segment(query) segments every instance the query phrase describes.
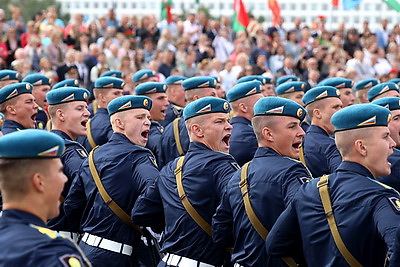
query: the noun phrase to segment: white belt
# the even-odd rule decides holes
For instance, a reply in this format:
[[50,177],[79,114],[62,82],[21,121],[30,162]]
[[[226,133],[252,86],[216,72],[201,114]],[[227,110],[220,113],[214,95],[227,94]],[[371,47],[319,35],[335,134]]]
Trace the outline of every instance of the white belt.
[[117,242],[104,238],[87,233],[84,233],[83,237],[81,241],[85,243],[90,246],[101,248],[110,251],[122,254],[129,256],[131,256],[133,251],[133,247],[129,245]]
[[245,266],[238,263],[236,263],[235,262],[234,267],[245,267]]
[[214,267],[216,266],[212,265],[195,260],[185,257],[169,253],[168,253],[163,257],[162,261],[168,265],[174,266],[191,267]]
[[58,233],[65,236],[70,238],[76,242],[78,241],[78,234],[73,232],[63,231],[57,231],[57,233]]

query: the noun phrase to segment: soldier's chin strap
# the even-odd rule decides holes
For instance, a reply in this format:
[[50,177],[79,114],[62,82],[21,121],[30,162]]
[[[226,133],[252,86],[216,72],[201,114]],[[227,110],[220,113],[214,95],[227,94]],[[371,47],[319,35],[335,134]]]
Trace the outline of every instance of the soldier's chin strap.
[[[245,210],[248,217],[253,227],[257,232],[262,239],[265,241],[268,235],[268,231],[259,219],[255,213],[250,201],[249,186],[247,178],[248,174],[248,167],[251,161],[243,165],[241,172],[241,179],[239,185],[242,195],[244,203]],[[280,259],[290,267],[298,266],[294,259],[290,257],[284,257]]]
[[336,222],[334,215],[330,196],[328,182],[329,184],[329,175],[325,175],[320,178],[320,180],[317,184],[321,200],[329,226],[331,232],[335,243],[338,249],[344,258],[351,267],[355,266],[360,267],[362,266],[357,260],[350,252],[345,245],[340,235]]

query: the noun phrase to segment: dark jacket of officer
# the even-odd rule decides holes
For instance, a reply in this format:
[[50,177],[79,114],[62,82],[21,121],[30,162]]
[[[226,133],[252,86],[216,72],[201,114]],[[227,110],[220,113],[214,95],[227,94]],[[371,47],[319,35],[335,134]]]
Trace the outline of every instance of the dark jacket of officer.
[[[173,123],[170,123],[164,130],[160,143],[160,148],[158,158],[159,168],[161,168],[171,161],[175,159],[180,156],[177,148],[176,143],[174,136]],[[179,135],[182,148],[185,154],[188,150],[190,142],[184,119],[180,119],[178,123]]]
[[84,256],[72,241],[48,229],[41,219],[30,213],[18,210],[9,209],[2,212],[0,220],[0,244],[2,244],[0,251],[0,265],[3,266],[72,266],[73,261],[78,266],[88,266],[84,261]]
[[[109,139],[113,133],[112,127],[110,121],[109,115],[107,109],[103,108],[98,108],[96,114],[92,117],[90,122],[91,134],[94,141],[96,145],[102,145],[108,142]],[[92,147],[89,142],[87,137],[85,136],[84,135],[84,140],[83,145],[87,151],[91,151]]]
[[37,129],[45,129],[48,120],[49,120],[48,116],[46,112],[43,108],[39,107],[38,108],[38,112],[36,116],[36,123]]
[[169,102],[169,106],[167,107],[165,119],[159,123],[163,126],[164,127],[165,127],[172,122],[177,118],[182,116],[183,108],[170,101]]
[[231,155],[235,158],[236,162],[241,166],[243,165],[252,159],[258,147],[258,143],[252,126],[250,121],[246,118],[237,116],[232,118],[230,122],[232,126],[232,132],[230,140],[230,147],[229,151]]
[[341,156],[335,144],[335,140],[328,135],[325,130],[320,127],[315,125],[311,125],[308,130],[303,140],[304,154],[306,165],[310,171],[313,177],[319,177],[325,174],[329,174],[334,172],[340,164],[342,160]]
[[395,190],[400,191],[400,150],[395,148],[393,150],[394,153],[388,157],[388,160],[391,164],[391,174],[387,176],[385,176],[377,177],[376,179],[381,182],[394,188]]
[[[135,145],[129,141],[125,135],[115,132],[107,143],[95,150],[94,155],[94,162],[102,182],[106,190],[111,197],[126,213],[130,214],[137,197],[144,192],[148,184],[151,184],[159,174],[155,164],[155,160],[152,154],[148,149]],[[73,222],[68,224],[76,227],[76,222],[81,222],[80,228],[84,232],[118,242],[134,246],[138,241],[140,235],[126,224],[106,205],[97,189],[89,168],[88,160],[85,160],[81,167],[68,196],[64,204],[65,213],[67,220]],[[103,266],[107,265],[112,266],[117,262],[121,266],[132,264],[131,257],[98,248],[91,247],[81,242],[80,245],[94,266]]]
[[[348,161],[343,161],[335,172],[329,176],[329,190],[337,226],[344,243],[352,255],[364,266],[384,266],[388,246],[390,257],[395,239],[395,234],[399,224],[400,216],[399,196],[397,192],[383,184],[378,183],[368,169],[357,163]],[[293,255],[294,252],[302,249],[308,266],[349,266],[337,248],[328,225],[317,186],[319,179],[313,179],[302,187],[284,212],[279,218],[269,234],[266,243],[267,253],[274,256]]]
[[161,124],[155,121],[151,120],[150,131],[148,136],[148,140],[146,146],[146,148],[150,149],[156,158],[157,158],[158,154],[159,154],[160,144],[161,139],[164,129],[162,125],[161,127]]
[[[311,178],[309,172],[301,162],[287,157],[282,156],[272,149],[267,147],[259,147],[249,166],[247,179],[249,184],[249,195],[252,206],[255,213],[267,230],[270,230],[279,216],[289,204],[301,185],[306,182]],[[226,247],[234,247],[232,258],[233,261],[245,266],[287,266],[281,260],[268,257],[265,248],[265,242],[252,225],[245,210],[240,186],[239,185],[241,178],[241,168],[233,176],[228,185],[220,206],[218,208],[213,220],[213,238],[216,243]]]
[[11,120],[5,120],[3,124],[1,132],[5,135],[16,131],[25,129],[21,124],[15,121]]
[[[222,265],[226,251],[221,247],[216,247],[212,239],[190,216],[185,209],[179,197],[176,182],[176,178],[174,173],[177,163],[177,159],[166,165],[160,172],[160,177],[152,187],[138,200],[132,213],[132,219],[135,224],[161,227],[165,220],[159,220],[163,211],[166,224],[161,242],[161,251],[175,254],[210,264],[215,265]],[[195,209],[210,225],[212,217],[221,199],[222,195],[227,183],[233,174],[237,169],[237,164],[231,155],[220,152],[211,150],[202,143],[195,142],[191,142],[183,163],[182,183],[189,200]]]

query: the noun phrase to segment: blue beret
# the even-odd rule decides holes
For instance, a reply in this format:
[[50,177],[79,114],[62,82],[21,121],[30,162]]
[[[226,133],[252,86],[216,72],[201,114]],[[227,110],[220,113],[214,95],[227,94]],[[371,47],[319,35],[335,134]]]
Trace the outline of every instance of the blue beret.
[[330,86],[334,87],[338,89],[347,88],[352,88],[354,84],[354,82],[350,79],[340,77],[337,77],[333,78],[328,78],[322,81],[317,85],[320,86]]
[[26,94],[27,93],[32,94],[32,90],[33,88],[32,84],[24,82],[20,82],[22,83],[18,83],[7,85],[0,89],[0,103],[2,103],[13,98],[18,96],[22,94]]
[[114,70],[109,70],[111,71],[107,71],[101,74],[100,77],[113,77],[117,78],[124,79],[125,77],[124,73],[122,71]]
[[291,100],[279,97],[263,97],[256,102],[254,106],[254,116],[269,115],[288,116],[296,118],[302,121],[305,117],[307,112],[302,106],[295,102]]
[[371,102],[373,104],[379,105],[387,108],[390,110],[399,110],[400,108],[400,98],[398,97],[384,97],[379,99],[378,99]]
[[122,96],[114,99],[109,103],[107,107],[109,115],[115,114],[115,113],[124,111],[132,109],[137,109],[141,108],[146,109],[150,111],[150,110],[152,106],[152,102],[151,98],[145,96],[129,95],[125,95],[127,96]]
[[368,89],[380,83],[378,79],[372,78],[370,79],[366,79],[361,81],[356,84],[355,85],[355,90],[358,91],[356,90]]
[[4,69],[6,70],[0,70],[0,81],[13,80],[17,80],[18,82],[21,77],[21,74],[19,72],[12,70]]
[[29,74],[31,75],[27,75],[22,81],[22,82],[26,82],[30,83],[34,86],[47,85],[51,85],[51,79],[44,75],[40,74]]
[[263,85],[268,84],[273,84],[273,79],[269,77],[267,77],[260,75],[248,75],[250,76],[245,76],[239,79],[237,82],[238,83],[246,82],[251,81],[257,80],[261,82]]
[[189,78],[182,82],[182,87],[186,90],[198,89],[205,88],[214,88],[216,87],[216,83],[215,79],[209,76],[197,76],[199,77],[195,77]]
[[64,87],[79,87],[79,81],[76,79],[68,79],[63,81],[62,81],[55,84],[52,88],[52,90],[54,89],[58,89]]
[[340,131],[361,128],[365,127],[382,126],[387,126],[389,121],[390,121],[391,115],[390,111],[388,109],[375,104],[356,104],[344,108],[334,113],[331,119],[332,124],[334,125],[335,131]]
[[185,79],[186,81],[187,77],[181,76],[168,76],[170,77],[166,78],[165,82],[167,85],[176,84],[181,84]]
[[229,113],[231,109],[229,102],[223,99],[218,98],[214,97],[205,97],[194,101],[188,104],[185,108],[183,112],[183,116],[185,120],[189,119],[196,116],[208,114],[213,113]]
[[220,77],[216,76],[209,76],[215,79],[216,83],[221,83],[221,81]]
[[142,95],[156,93],[165,93],[168,87],[165,83],[153,82],[145,82],[135,87],[135,94],[138,95]]
[[261,82],[257,81],[248,81],[250,82],[245,82],[237,84],[228,91],[226,97],[229,102],[231,102],[245,97],[259,93],[261,93],[261,89],[262,85]]
[[89,91],[83,88],[71,87],[64,87],[64,88],[56,90],[52,90],[46,94],[46,98],[49,104],[49,105],[53,105],[66,103],[76,101],[87,101],[90,95]]
[[283,83],[276,87],[275,90],[276,94],[279,95],[290,93],[298,91],[303,91],[304,93],[305,87],[305,83],[300,81],[288,82],[290,81]]
[[391,82],[395,83],[399,85],[400,81],[400,78],[395,78],[388,81]]
[[340,98],[340,93],[339,89],[336,88],[331,86],[318,86],[311,89],[306,92],[302,99],[304,104],[307,105],[315,101],[330,97],[335,97]]
[[57,135],[53,133],[37,129],[27,129],[25,130],[17,131],[4,136],[0,138],[0,158],[30,158],[35,159],[54,158],[58,158],[62,156],[65,147],[63,139]]
[[95,81],[94,88],[99,89],[112,89],[110,88],[119,89],[123,89],[126,83],[121,79],[113,77],[100,77]]
[[367,97],[370,102],[375,98],[378,96],[391,90],[395,90],[395,91],[399,92],[399,86],[395,83],[391,82],[387,82],[385,83],[381,83],[374,86],[368,91],[367,96]]
[[145,79],[152,77],[156,77],[156,72],[152,70],[147,69],[143,69],[138,71],[133,75],[132,79],[134,82],[138,82]]
[[296,76],[290,75],[285,75],[287,76],[283,76],[277,79],[276,84],[276,86],[278,86],[284,83],[289,82],[295,82],[300,81],[300,78]]

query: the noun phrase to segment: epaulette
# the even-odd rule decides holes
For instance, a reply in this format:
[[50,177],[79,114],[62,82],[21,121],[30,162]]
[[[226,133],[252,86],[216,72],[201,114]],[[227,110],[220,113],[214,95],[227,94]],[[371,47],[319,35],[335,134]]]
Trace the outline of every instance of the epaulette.
[[389,186],[383,183],[376,180],[372,179],[368,177],[368,179],[369,179],[374,182],[387,189],[391,190],[395,192],[399,195],[400,195],[398,191],[392,187]]
[[38,226],[33,224],[28,225],[33,228],[38,230],[41,233],[47,236],[52,239],[55,239],[59,237],[62,238],[66,238],[66,237],[50,229],[43,227]]

